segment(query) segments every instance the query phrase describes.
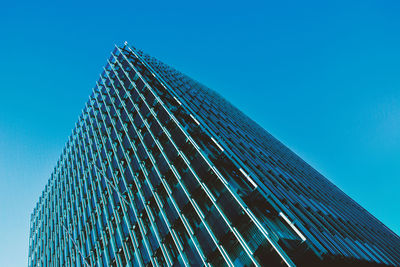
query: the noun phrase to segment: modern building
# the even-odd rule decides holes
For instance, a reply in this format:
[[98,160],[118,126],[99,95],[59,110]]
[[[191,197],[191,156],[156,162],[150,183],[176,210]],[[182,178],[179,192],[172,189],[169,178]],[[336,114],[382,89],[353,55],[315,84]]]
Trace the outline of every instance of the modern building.
[[268,266],[400,266],[400,238],[323,176],[253,121],[215,92],[178,71],[126,44],[115,48],[82,113],[31,216],[28,266]]

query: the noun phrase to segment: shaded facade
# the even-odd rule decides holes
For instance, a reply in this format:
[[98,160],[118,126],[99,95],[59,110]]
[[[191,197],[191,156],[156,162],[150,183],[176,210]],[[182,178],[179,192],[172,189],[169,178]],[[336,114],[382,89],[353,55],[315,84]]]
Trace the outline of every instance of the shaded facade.
[[215,92],[176,70],[126,44],[115,48],[94,89],[31,216],[31,227],[28,266],[73,266],[77,265],[98,266],[201,266],[205,265],[218,266],[371,266],[400,265],[400,238],[276,139]]

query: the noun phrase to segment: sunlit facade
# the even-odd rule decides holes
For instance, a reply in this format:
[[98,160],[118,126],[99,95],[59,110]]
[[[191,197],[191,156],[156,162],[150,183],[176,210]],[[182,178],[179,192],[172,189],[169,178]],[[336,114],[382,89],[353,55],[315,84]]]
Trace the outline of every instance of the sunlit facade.
[[174,69],[126,44],[115,48],[83,111],[31,216],[28,266],[279,266],[369,266],[400,265],[400,238],[285,146],[215,92]]

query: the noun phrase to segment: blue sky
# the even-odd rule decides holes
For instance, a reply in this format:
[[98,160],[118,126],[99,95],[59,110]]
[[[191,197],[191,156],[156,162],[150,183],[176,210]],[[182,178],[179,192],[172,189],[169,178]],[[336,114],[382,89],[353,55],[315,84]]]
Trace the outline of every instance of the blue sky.
[[3,3],[0,12],[0,212],[0,266],[26,266],[27,258],[30,214],[94,85],[115,43],[122,44],[125,40],[162,60],[219,92],[297,153],[398,234],[400,233],[400,50],[400,7],[397,1],[292,1],[205,1],[196,3],[188,1],[166,1],[88,2],[24,1]]

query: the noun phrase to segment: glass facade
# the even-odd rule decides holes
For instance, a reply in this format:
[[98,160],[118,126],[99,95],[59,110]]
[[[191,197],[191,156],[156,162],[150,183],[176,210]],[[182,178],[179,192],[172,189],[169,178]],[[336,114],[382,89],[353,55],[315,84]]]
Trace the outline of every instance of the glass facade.
[[400,265],[400,238],[285,146],[215,92],[187,76],[127,44],[115,48],[94,89],[31,216],[28,266],[263,266],[371,266]]

